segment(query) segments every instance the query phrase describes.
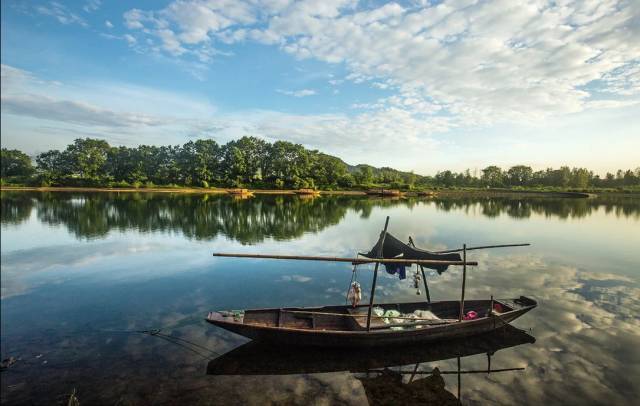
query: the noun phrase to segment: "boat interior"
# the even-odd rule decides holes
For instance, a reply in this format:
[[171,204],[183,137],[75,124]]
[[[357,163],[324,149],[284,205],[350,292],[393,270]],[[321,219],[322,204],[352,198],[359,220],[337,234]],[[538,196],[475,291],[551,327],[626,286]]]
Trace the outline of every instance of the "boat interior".
[[[247,325],[319,330],[354,331],[366,329],[366,322],[369,305],[360,305],[355,307],[347,306],[332,306],[308,308],[280,308],[247,310],[243,312],[237,312],[221,313],[227,320]],[[459,314],[459,301],[446,301],[429,303],[423,302],[384,304],[374,305],[371,322],[371,329],[401,328],[413,326],[419,328],[431,325],[439,325],[457,321]],[[536,303],[525,297],[513,300],[494,300],[494,313],[500,314]],[[470,300],[464,302],[464,313],[476,312],[476,318],[488,317],[491,306],[491,300]]]

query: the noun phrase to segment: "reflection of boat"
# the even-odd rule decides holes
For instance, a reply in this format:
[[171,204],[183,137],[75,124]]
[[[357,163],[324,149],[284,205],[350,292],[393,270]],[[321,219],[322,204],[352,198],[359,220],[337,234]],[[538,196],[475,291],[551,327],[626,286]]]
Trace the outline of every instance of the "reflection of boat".
[[398,351],[382,351],[378,349],[354,348],[326,351],[320,348],[311,348],[274,346],[256,341],[252,341],[208,362],[207,373],[211,375],[281,375],[336,372],[342,371],[363,372],[396,366],[431,362],[486,353],[491,356],[499,350],[535,342],[535,338],[525,332],[508,325],[500,329],[476,336],[472,339],[456,339],[427,346],[421,345],[404,347]]
[[[448,339],[478,334],[493,330],[513,321],[538,305],[535,300],[522,296],[516,299],[464,301],[467,265],[478,265],[466,260],[467,248],[465,244],[461,250],[434,252],[416,248],[410,237],[408,245],[387,233],[389,217],[378,241],[368,253],[359,254],[366,258],[347,258],[307,256],[214,253],[214,256],[300,260],[318,260],[338,262],[352,262],[356,266],[363,263],[375,263],[373,281],[368,305],[358,305],[359,297],[354,299],[353,306],[295,307],[209,312],[206,320],[210,323],[251,339],[283,344],[341,347],[353,347],[407,344]],[[463,265],[461,301],[431,302],[424,272],[421,268],[427,302],[384,304],[374,309],[373,304],[379,264],[383,263],[388,273],[400,274],[400,279],[405,279],[406,267],[414,264],[443,272],[451,265]],[[413,285],[418,288],[419,275],[416,269]],[[469,250],[501,247],[499,246],[469,247]],[[463,253],[462,259],[458,251]]]
[[243,196],[248,197],[253,196],[253,193],[247,189],[245,188],[236,188],[234,189],[228,189],[227,192],[232,195],[237,196]]
[[476,312],[479,316],[472,320],[458,321],[460,301],[425,302],[390,304],[378,305],[385,311],[394,310],[404,314],[413,314],[417,311],[427,311],[436,316],[428,319],[398,316],[394,317],[372,316],[369,330],[367,327],[368,305],[360,305],[354,308],[350,306],[330,306],[310,308],[278,308],[247,310],[243,312],[210,312],[206,321],[225,329],[256,340],[295,345],[336,346],[348,346],[352,347],[407,344],[429,341],[444,340],[454,337],[467,336],[490,331],[514,320],[536,306],[536,301],[525,297],[514,299],[493,301],[501,306],[502,312],[490,311],[492,302],[488,300],[464,301],[465,312]]
[[249,193],[245,194],[232,194],[233,199],[236,200],[245,200],[254,197],[254,194],[252,193]]
[[370,189],[366,191],[367,196],[368,195],[385,196],[402,196],[403,194],[400,190],[394,189],[374,188],[376,189]]
[[437,192],[433,191],[421,191],[417,193],[418,196],[429,197],[437,196]]
[[406,383],[403,382],[403,375],[395,371],[387,369],[380,371],[377,376],[370,377],[370,376],[358,378],[364,388],[367,399],[370,406],[382,405],[407,405],[411,404],[430,405],[461,405],[460,400],[453,394],[445,389],[445,382],[437,368],[435,368],[434,372],[426,378],[413,380],[412,378]]

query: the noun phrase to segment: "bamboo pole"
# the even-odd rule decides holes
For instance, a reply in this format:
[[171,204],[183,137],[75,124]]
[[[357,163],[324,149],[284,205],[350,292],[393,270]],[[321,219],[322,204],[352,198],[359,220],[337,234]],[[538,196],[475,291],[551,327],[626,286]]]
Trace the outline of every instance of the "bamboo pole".
[[[387,259],[381,258],[349,258],[339,257],[317,256],[276,255],[274,254],[257,254],[235,253],[213,253],[212,255],[216,257],[230,257],[245,258],[268,259],[299,260],[319,261],[340,262],[348,262],[354,264],[379,263],[415,264],[424,265],[464,265],[464,261],[427,260],[392,258]],[[477,266],[478,262],[469,262],[465,265],[473,266]]]
[[[372,309],[374,298],[376,284],[377,280],[378,270],[380,262],[378,260],[375,264],[374,274],[373,279],[370,297],[370,300],[367,317],[367,331],[370,331],[370,326]],[[383,253],[384,243],[387,231],[389,221],[389,217],[387,215],[384,228],[382,234],[380,238],[380,245],[378,255],[379,259],[383,258]]]
[[[463,265],[462,289],[461,295],[460,308],[459,319],[460,323],[463,320],[464,310],[465,286],[466,282],[466,265]],[[466,263],[466,244],[463,244],[463,262]]]
[[[483,249],[496,248],[511,247],[528,246],[532,245],[529,243],[520,243],[516,244],[512,244],[494,245],[484,246],[470,247],[466,249],[467,251],[474,250]],[[451,253],[460,252],[464,250],[462,249],[454,249],[450,250],[436,251],[434,253],[440,254]]]

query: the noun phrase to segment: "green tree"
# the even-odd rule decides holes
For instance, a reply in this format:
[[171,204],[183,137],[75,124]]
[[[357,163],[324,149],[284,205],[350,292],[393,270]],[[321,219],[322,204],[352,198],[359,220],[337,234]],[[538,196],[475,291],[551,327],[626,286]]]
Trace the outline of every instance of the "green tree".
[[70,174],[80,176],[81,178],[94,179],[98,179],[106,174],[105,167],[108,157],[110,146],[106,141],[96,139],[86,138],[84,139],[76,139],[74,143],[68,146],[65,152],[69,160],[69,169],[73,172]]
[[0,151],[0,175],[2,178],[16,176],[29,176],[33,174],[34,170],[31,159],[28,155],[18,150],[10,150],[3,147]]
[[493,187],[499,187],[504,185],[504,174],[501,168],[497,166],[488,166],[482,170],[483,174],[482,175],[482,180],[485,185]]
[[367,165],[360,165],[358,169],[358,171],[355,175],[356,182],[360,185],[365,186],[371,184],[373,180],[373,171],[371,167]]
[[262,180],[267,169],[266,166],[267,157],[269,150],[269,145],[267,142],[256,137],[249,137],[245,136],[235,141],[231,141],[229,144],[236,147],[242,152],[244,161],[244,170],[241,175],[244,182],[251,183],[257,180]]
[[524,186],[529,185],[533,177],[533,172],[531,167],[522,165],[517,165],[510,168],[507,172],[507,177],[509,185],[520,186]]
[[583,189],[589,187],[594,174],[585,168],[573,168],[571,176],[571,186],[577,188],[581,188]]
[[269,180],[282,179],[288,186],[294,186],[294,183],[301,183],[298,179],[307,178],[311,178],[311,167],[310,152],[305,149],[302,145],[283,141],[276,141],[270,148],[265,166],[266,170],[266,178]]

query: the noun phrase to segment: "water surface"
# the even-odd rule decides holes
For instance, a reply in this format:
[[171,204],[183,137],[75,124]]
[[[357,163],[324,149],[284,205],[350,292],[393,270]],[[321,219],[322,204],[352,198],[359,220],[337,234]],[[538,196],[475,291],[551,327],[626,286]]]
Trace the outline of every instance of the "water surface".
[[[2,403],[53,404],[64,401],[75,388],[82,404],[276,404],[378,404],[403,397],[404,389],[443,380],[446,399],[465,404],[603,404],[628,404],[639,397],[640,371],[640,200],[629,198],[589,199],[510,198],[379,199],[340,197],[259,196],[241,201],[225,196],[136,193],[48,193],[2,192],[1,302],[2,358],[15,357],[18,361],[2,373]],[[396,372],[368,374],[350,363],[329,367],[329,357],[320,350],[299,356],[301,371],[259,370],[260,374],[206,375],[209,361],[224,353],[241,354],[247,340],[204,323],[203,316],[215,309],[342,304],[352,272],[348,264],[212,258],[213,251],[349,256],[372,247],[387,216],[391,217],[389,232],[406,241],[410,235],[418,246],[431,249],[519,242],[532,242],[532,247],[472,252],[468,257],[481,265],[468,271],[467,298],[532,296],[540,306],[513,323],[535,339],[510,344],[495,337],[420,350],[393,349],[406,357],[388,359],[374,352],[360,355]],[[375,299],[383,302],[423,300],[410,281],[382,273]],[[452,267],[442,275],[428,275],[432,300],[458,299],[461,271]],[[269,350],[258,348],[250,360],[278,366]],[[356,274],[366,293],[370,289],[371,267],[361,266]],[[459,359],[461,371],[487,370],[489,358],[491,369],[518,369],[504,372],[457,374]],[[136,333],[160,328],[161,335]],[[440,378],[430,374],[436,366],[443,373]],[[244,357],[235,357],[242,366],[251,363]]]

